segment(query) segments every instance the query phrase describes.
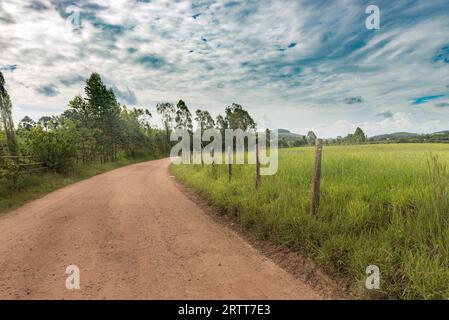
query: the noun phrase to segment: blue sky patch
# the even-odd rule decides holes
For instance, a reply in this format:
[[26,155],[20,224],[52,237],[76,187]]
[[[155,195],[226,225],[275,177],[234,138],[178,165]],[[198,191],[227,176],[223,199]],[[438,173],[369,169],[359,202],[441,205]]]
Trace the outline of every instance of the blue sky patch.
[[144,66],[145,67],[152,69],[159,69],[163,68],[166,64],[166,62],[163,58],[156,55],[146,54],[148,55],[143,55],[137,58],[136,62]]
[[135,94],[132,90],[127,87],[126,89],[122,90],[117,87],[118,86],[112,85],[112,89],[114,93],[120,102],[124,104],[129,106],[130,105],[132,106],[137,104],[138,102],[137,98]]
[[440,62],[449,63],[449,46],[447,46],[440,49],[439,49],[434,58],[435,63],[436,62]]
[[11,64],[13,65],[8,65],[0,67],[0,71],[6,71],[13,72],[17,69],[18,65],[16,64]]
[[43,85],[36,88],[36,91],[41,94],[48,97],[54,97],[58,95],[59,93],[59,92],[56,86],[52,84],[47,84],[49,85]]
[[444,94],[440,94],[438,95],[433,95],[425,96],[417,98],[415,98],[411,99],[413,105],[419,105],[428,102],[432,100],[438,99],[447,96]]

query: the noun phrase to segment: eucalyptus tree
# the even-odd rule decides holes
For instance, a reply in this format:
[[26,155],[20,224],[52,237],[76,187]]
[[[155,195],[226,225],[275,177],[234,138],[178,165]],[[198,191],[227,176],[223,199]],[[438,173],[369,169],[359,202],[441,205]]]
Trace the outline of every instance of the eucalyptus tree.
[[5,87],[5,80],[2,73],[0,71],[0,122],[5,132],[7,145],[9,152],[12,156],[17,156],[19,153],[19,148],[17,140],[15,133],[13,120],[12,117],[12,104],[8,93]]
[[196,115],[195,120],[196,120],[198,124],[198,129],[199,127],[203,133],[206,129],[211,129],[215,127],[215,122],[214,120],[208,111],[204,110],[197,109],[195,113]]
[[179,100],[179,101],[176,106],[176,115],[175,117],[176,129],[182,129],[187,130],[191,133],[193,128],[192,121],[192,117],[191,113],[189,109],[183,100]]
[[170,145],[170,130],[172,129],[174,118],[175,120],[175,108],[173,104],[168,102],[161,102],[156,105],[157,112],[161,115],[163,127],[166,133],[166,146]]
[[[205,130],[212,129],[215,127],[215,122],[214,120],[208,111],[204,110],[197,109],[195,113],[196,115],[195,119],[197,122],[198,126],[198,130],[200,130],[201,134],[203,134]],[[205,143],[201,140],[201,146],[204,147]]]
[[228,106],[225,110],[226,115],[225,118],[229,129],[240,129],[246,131],[252,129],[256,130],[256,123],[246,110],[239,104],[233,103],[232,106]]
[[309,131],[307,134],[307,141],[311,146],[315,145],[317,137],[315,133],[313,131]]
[[29,116],[25,116],[19,123],[19,126],[18,126],[20,130],[30,131],[36,124],[33,119],[32,120]]

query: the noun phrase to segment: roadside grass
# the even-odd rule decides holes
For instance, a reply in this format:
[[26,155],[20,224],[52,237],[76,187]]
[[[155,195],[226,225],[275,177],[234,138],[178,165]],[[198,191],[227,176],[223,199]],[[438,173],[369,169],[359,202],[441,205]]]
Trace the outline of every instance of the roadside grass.
[[[448,191],[449,173],[445,165],[449,162],[449,144],[391,144],[390,145],[324,146],[323,151],[320,207],[316,216],[309,215],[310,193],[314,149],[310,147],[301,148],[281,149],[279,153],[279,170],[275,176],[262,176],[262,184],[259,189],[255,190],[255,165],[233,165],[233,178],[228,182],[227,165],[204,166],[198,165],[171,165],[171,171],[179,181],[192,188],[237,219],[240,224],[259,238],[287,246],[311,258],[330,274],[346,278],[351,285],[351,291],[360,298],[418,299],[449,299],[449,206]],[[366,268],[370,265],[377,265],[380,269],[380,290],[365,290]]]
[[69,172],[62,174],[54,173],[50,172],[38,174],[26,175],[20,177],[15,186],[5,181],[0,180],[0,214],[20,206],[30,201],[38,198],[57,189],[91,177],[117,168],[136,163],[146,161],[157,159],[157,157],[151,156],[135,158],[130,159],[123,158],[113,162],[103,163],[96,162],[86,165],[75,165]]

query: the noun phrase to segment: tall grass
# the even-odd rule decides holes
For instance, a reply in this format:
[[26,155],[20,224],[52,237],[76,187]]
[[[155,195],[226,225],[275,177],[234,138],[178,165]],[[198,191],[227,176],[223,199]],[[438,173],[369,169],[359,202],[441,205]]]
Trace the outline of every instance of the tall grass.
[[[449,160],[449,146],[442,144],[397,144],[393,145],[373,145],[324,147],[323,153],[320,207],[316,216],[309,215],[310,193],[313,159],[313,148],[282,149],[279,155],[279,169],[276,175],[263,177],[260,189],[255,189],[254,165],[233,165],[233,179],[228,181],[226,165],[207,166],[193,165],[179,165],[171,167],[172,172],[180,181],[193,188],[235,217],[246,228],[260,238],[286,245],[313,259],[331,274],[346,277],[350,282],[354,293],[361,297],[381,297],[397,299],[449,299],[449,231],[448,176],[446,164]],[[375,264],[381,270],[381,288],[376,291],[364,289],[366,266]]]

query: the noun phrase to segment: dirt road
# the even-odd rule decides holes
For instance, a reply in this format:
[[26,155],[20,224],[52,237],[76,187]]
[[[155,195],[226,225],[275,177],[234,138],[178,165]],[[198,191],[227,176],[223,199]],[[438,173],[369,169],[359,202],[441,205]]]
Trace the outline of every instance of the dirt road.
[[[0,216],[0,299],[225,299],[320,299],[319,295],[306,284],[296,279],[250,246],[234,232],[216,222],[183,194],[168,172],[169,160],[163,159],[129,166],[106,173],[61,189],[11,212]],[[77,265],[80,271],[80,290],[70,290],[66,289],[67,265]]]

